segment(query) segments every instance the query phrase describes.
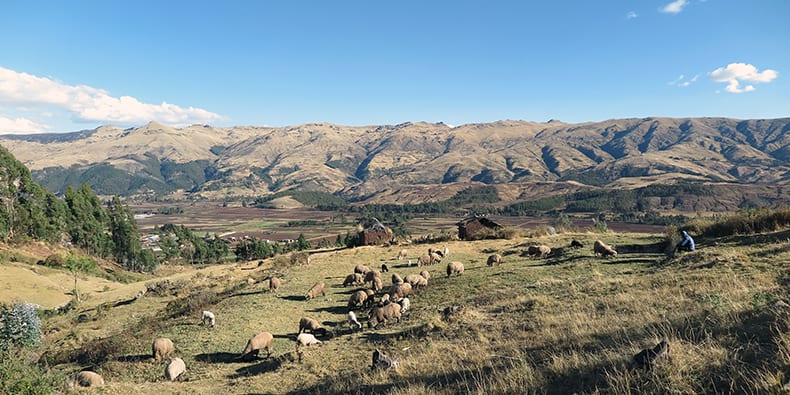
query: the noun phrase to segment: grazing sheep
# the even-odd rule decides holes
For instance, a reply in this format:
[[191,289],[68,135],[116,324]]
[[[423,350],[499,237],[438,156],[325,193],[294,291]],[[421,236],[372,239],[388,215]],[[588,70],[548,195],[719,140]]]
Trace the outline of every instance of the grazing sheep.
[[282,281],[278,278],[273,276],[269,278],[269,291],[271,292],[275,292],[275,294],[277,290],[281,285]]
[[397,302],[404,298],[413,294],[413,289],[410,283],[403,283],[401,284],[396,284],[391,286],[389,293],[390,298],[393,302]]
[[383,306],[390,303],[391,302],[389,294],[384,294],[381,298],[379,305],[382,306]]
[[180,358],[174,358],[169,362],[164,371],[164,375],[168,380],[173,381],[179,376],[185,372],[186,368],[184,361]]
[[407,312],[410,308],[410,301],[408,297],[406,297],[402,299],[399,304],[401,305],[401,314],[403,314]]
[[495,253],[495,254],[490,255],[487,260],[487,264],[488,266],[492,266],[501,264],[502,258],[503,257],[499,254]]
[[464,270],[464,266],[461,262],[457,261],[453,261],[453,262],[448,263],[446,271],[448,279],[452,274],[456,273],[460,276],[462,274]]
[[83,387],[94,387],[104,385],[104,381],[101,375],[92,371],[81,371],[76,375],[75,380],[76,384]]
[[382,273],[387,272],[389,271],[388,266],[386,264],[382,264],[381,267],[381,271]]
[[574,239],[573,239],[570,244],[570,247],[573,248],[583,248],[583,243],[578,240]]
[[215,326],[215,314],[209,311],[202,311],[202,315],[201,322],[202,325],[206,325],[207,321],[209,323],[211,327]]
[[408,252],[406,249],[404,249],[400,251],[397,258],[398,260],[402,260],[407,257]]
[[424,256],[420,256],[417,261],[417,266],[426,266],[431,264],[432,262],[431,255],[422,255]]
[[364,281],[366,282],[370,282],[374,281],[375,278],[379,278],[381,277],[381,273],[378,271],[370,271],[366,273],[365,274]]
[[352,293],[348,302],[348,308],[354,308],[363,306],[366,302],[368,300],[369,296],[367,292],[363,290],[359,290]]
[[377,292],[383,289],[383,282],[381,278],[379,277],[375,277],[372,283],[372,289],[376,292]]
[[170,339],[166,338],[158,338],[153,341],[152,346],[152,355],[155,362],[159,362],[169,357],[174,350],[174,344]]
[[544,245],[530,245],[527,251],[528,255],[535,257],[541,258],[545,258],[549,256],[551,252],[551,247]]
[[404,282],[403,278],[399,275],[397,273],[393,273],[391,277],[392,283],[393,284],[400,284]]
[[345,286],[350,285],[359,284],[363,283],[363,278],[361,274],[357,273],[352,273],[354,274],[349,274],[345,279],[342,285],[345,287]]
[[368,322],[368,328],[375,328],[382,324],[386,324],[386,322],[390,320],[395,319],[399,322],[401,317],[401,312],[400,314],[401,306],[397,303],[393,303],[380,307],[375,307],[371,310],[370,315]]
[[316,320],[308,317],[304,317],[300,319],[299,328],[299,333],[305,332],[309,330],[312,334],[318,333],[322,334],[320,336],[325,336],[327,332],[325,328],[322,327],[320,323]]
[[352,330],[356,329],[360,329],[362,328],[362,324],[358,321],[356,315],[353,311],[349,311],[348,314],[348,320],[349,326]]
[[405,277],[405,282],[410,284],[412,287],[414,289],[426,287],[428,284],[428,280],[424,277],[418,274],[410,274]]
[[273,343],[274,339],[273,335],[269,332],[262,332],[249,339],[241,355],[241,358],[251,355],[257,357],[259,350],[264,349],[267,351],[267,357],[270,356],[273,349]]
[[297,346],[308,346],[322,344],[322,341],[318,340],[313,334],[304,333],[300,333],[297,337]]
[[598,256],[599,255],[603,257],[608,256],[617,256],[617,252],[612,247],[607,245],[600,240],[596,240],[594,244],[593,251],[594,249],[594,255]]
[[431,276],[429,272],[426,270],[421,270],[419,274],[427,280],[430,280]]
[[431,254],[430,253],[431,263],[432,264],[436,264],[441,263],[442,258],[443,258],[439,253],[435,252]]
[[305,300],[309,300],[316,297],[320,294],[325,297],[325,284],[323,281],[319,281],[319,282],[313,285],[308,291],[305,296]]
[[368,272],[372,270],[367,267],[367,266],[361,264],[357,264],[354,269],[354,273],[358,273],[364,275]]

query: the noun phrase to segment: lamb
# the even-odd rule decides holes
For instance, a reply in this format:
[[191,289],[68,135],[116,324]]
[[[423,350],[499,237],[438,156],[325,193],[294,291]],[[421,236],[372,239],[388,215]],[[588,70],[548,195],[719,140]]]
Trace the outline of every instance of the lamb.
[[168,364],[165,369],[164,374],[168,380],[173,381],[179,376],[185,372],[186,368],[184,361],[180,358],[173,358]]
[[318,340],[313,334],[304,333],[300,333],[297,337],[297,346],[308,346],[322,344],[322,341]]
[[256,357],[261,349],[265,349],[267,352],[267,358],[270,356],[273,349],[273,343],[274,339],[273,335],[269,332],[262,332],[249,339],[240,357],[243,358],[251,355]]
[[390,299],[395,302],[399,301],[403,298],[409,296],[413,294],[413,290],[411,284],[407,283],[403,283],[401,284],[396,284],[391,286],[389,293]]
[[392,283],[393,284],[402,284],[404,281],[402,277],[396,273],[393,273],[391,277]]
[[453,262],[448,263],[446,271],[448,279],[452,274],[456,273],[460,276],[462,274],[464,270],[464,266],[461,262],[457,261],[453,261]]
[[428,284],[428,280],[424,277],[418,274],[410,274],[405,277],[405,282],[410,284],[412,287],[414,289],[426,287]]
[[367,292],[363,290],[359,290],[352,293],[348,302],[348,308],[354,308],[363,306],[367,301],[369,296]]
[[593,247],[594,253],[597,257],[599,255],[603,257],[608,256],[617,256],[617,252],[615,251],[613,247],[607,245],[600,240],[596,240]]
[[551,252],[551,247],[544,245],[530,245],[527,251],[528,255],[535,257],[541,258],[545,258],[549,256]]
[[357,273],[352,273],[354,274],[349,274],[345,279],[342,285],[344,287],[348,285],[360,284],[363,283],[363,279],[361,274]]
[[422,255],[424,256],[420,256],[417,261],[417,266],[426,266],[431,264],[432,262],[431,255]]
[[492,266],[501,264],[502,258],[501,254],[496,253],[491,255],[490,255],[487,260],[487,264],[488,266]]
[[375,328],[382,324],[386,324],[387,321],[394,319],[400,321],[401,313],[401,306],[397,303],[391,303],[387,305],[380,307],[374,307],[371,311],[370,316],[368,322],[368,328]]
[[573,248],[583,248],[584,245],[579,240],[573,239],[570,244],[570,247]]
[[401,314],[403,314],[407,312],[410,308],[410,301],[408,297],[406,297],[402,299],[399,304],[401,305]]
[[406,249],[402,249],[399,253],[397,258],[398,260],[402,260],[407,257],[408,252]]
[[358,273],[363,275],[372,270],[367,267],[367,266],[361,264],[357,264],[354,269],[354,273]]
[[431,276],[429,272],[426,270],[421,270],[419,274],[427,280],[430,280]]
[[305,332],[309,330],[313,334],[317,333],[321,333],[321,336],[325,336],[327,332],[325,328],[322,327],[320,323],[316,320],[308,317],[304,317],[300,319],[299,328],[299,333]]
[[389,271],[388,266],[386,264],[382,264],[381,267],[381,271],[382,273],[387,272]]
[[354,329],[360,329],[362,328],[362,324],[358,321],[356,315],[353,311],[349,311],[348,314],[348,320],[349,326],[353,332]]
[[215,314],[209,311],[202,311],[202,315],[201,322],[202,325],[206,325],[207,321],[209,323],[211,327],[215,326]]
[[174,344],[170,339],[166,338],[156,338],[152,344],[152,355],[155,362],[159,362],[169,357],[174,350]]
[[104,385],[104,381],[102,376],[92,371],[80,371],[75,378],[75,383],[80,386],[85,387],[94,387]]
[[308,291],[305,296],[305,300],[309,300],[316,297],[320,294],[325,297],[325,284],[323,281],[319,281],[319,282],[313,285]]
[[269,278],[269,291],[271,292],[275,292],[275,294],[277,290],[281,285],[282,280],[274,276],[273,276]]

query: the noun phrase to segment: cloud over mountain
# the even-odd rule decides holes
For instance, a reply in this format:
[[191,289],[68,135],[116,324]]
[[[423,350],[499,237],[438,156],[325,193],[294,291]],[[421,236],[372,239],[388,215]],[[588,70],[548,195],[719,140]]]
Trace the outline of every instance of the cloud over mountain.
[[767,69],[760,72],[754,65],[743,63],[731,63],[725,67],[721,67],[709,73],[710,79],[716,82],[725,82],[729,85],[724,89],[731,93],[741,93],[755,91],[754,85],[748,85],[741,87],[741,82],[769,83],[778,77],[778,71]]

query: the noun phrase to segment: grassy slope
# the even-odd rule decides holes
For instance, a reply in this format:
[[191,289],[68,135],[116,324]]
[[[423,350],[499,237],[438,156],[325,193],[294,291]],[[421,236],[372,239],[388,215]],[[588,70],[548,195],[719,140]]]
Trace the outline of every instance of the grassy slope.
[[[787,300],[790,254],[786,233],[761,238],[735,237],[724,240],[700,240],[702,249],[667,260],[662,254],[624,254],[612,259],[593,258],[590,247],[596,237],[616,246],[655,243],[660,235],[566,234],[531,240],[555,247],[568,245],[571,238],[581,239],[587,247],[547,261],[520,257],[526,240],[452,242],[432,247],[450,247],[450,260],[462,261],[467,267],[462,277],[444,278],[444,264],[427,267],[434,277],[430,286],[411,299],[413,311],[400,322],[381,329],[350,333],[345,323],[346,302],[353,289],[339,286],[357,262],[378,268],[382,262],[401,275],[419,272],[394,259],[401,247],[369,247],[314,254],[310,266],[272,269],[273,261],[263,266],[228,265],[207,272],[181,273],[177,296],[147,296],[135,302],[114,307],[85,305],[82,311],[92,320],[77,324],[73,316],[52,318],[46,326],[60,329],[46,339],[45,350],[55,368],[68,372],[92,366],[104,376],[108,384],[96,393],[118,394],[139,393],[323,393],[386,392],[408,394],[442,393],[607,392],[777,392],[790,373],[790,343],[788,309],[774,306],[775,299]],[[189,371],[176,383],[167,382],[162,376],[163,364],[155,364],[149,359],[151,342],[157,335],[172,338]],[[335,334],[320,347],[305,350],[300,363],[293,343],[301,316],[315,317]],[[632,355],[666,337],[670,342],[672,359],[653,371],[627,370]],[[272,358],[249,361],[236,360],[247,339],[261,330],[275,334],[275,349]],[[369,372],[371,352],[378,347],[399,357],[401,367],[391,372]],[[261,279],[276,271],[286,280],[278,295],[267,293],[264,280],[248,285],[247,277]],[[194,302],[194,313],[173,317],[164,308],[171,299]],[[327,282],[328,295],[309,301],[302,300],[306,290],[319,279]],[[217,314],[217,328],[198,326],[199,309],[208,308]],[[505,254],[504,264],[491,268],[484,264],[489,249]],[[437,310],[456,303],[465,306],[462,312],[445,321]],[[411,260],[432,245],[409,246]],[[200,297],[225,292],[215,303],[199,303]],[[92,356],[74,359],[80,348],[94,350]],[[205,290],[203,295],[190,294],[192,288]]]

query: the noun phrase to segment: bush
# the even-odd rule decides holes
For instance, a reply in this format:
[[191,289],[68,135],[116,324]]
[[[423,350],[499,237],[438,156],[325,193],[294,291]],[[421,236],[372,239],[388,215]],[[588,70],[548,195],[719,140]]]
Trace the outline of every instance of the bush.
[[36,346],[40,344],[41,330],[42,323],[37,313],[35,305],[28,303],[17,303],[11,306],[3,305],[0,309],[0,351],[7,351],[14,347],[23,347]]
[[692,224],[700,231],[698,232],[708,237],[719,237],[739,234],[743,235],[750,234],[776,231],[790,226],[790,207],[782,207],[774,211],[770,211],[766,209],[746,210],[732,216],[712,222],[697,224]]
[[36,364],[28,357],[24,355],[17,355],[8,352],[0,353],[0,393],[7,394],[31,395],[36,394],[49,394],[54,392],[64,380],[61,375],[48,369],[41,367]]
[[66,259],[63,255],[59,254],[55,253],[57,254],[52,254],[46,257],[44,261],[43,262],[44,265],[50,267],[64,267],[66,263]]

